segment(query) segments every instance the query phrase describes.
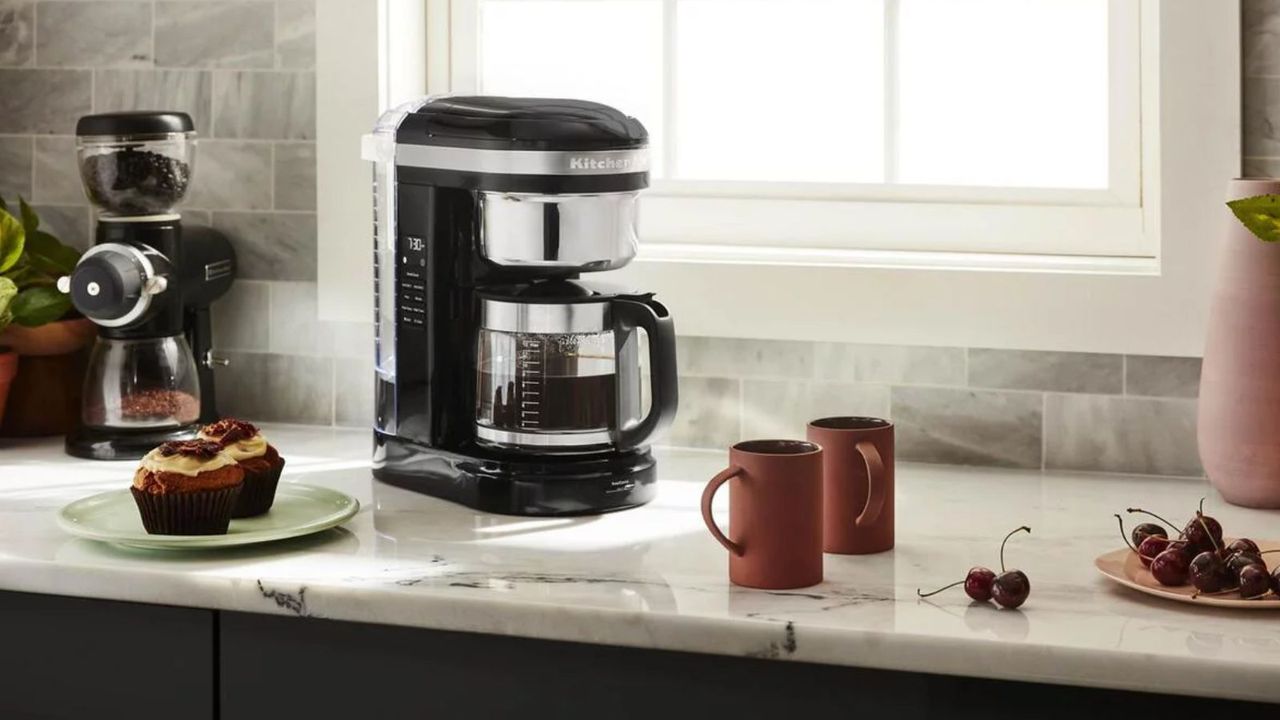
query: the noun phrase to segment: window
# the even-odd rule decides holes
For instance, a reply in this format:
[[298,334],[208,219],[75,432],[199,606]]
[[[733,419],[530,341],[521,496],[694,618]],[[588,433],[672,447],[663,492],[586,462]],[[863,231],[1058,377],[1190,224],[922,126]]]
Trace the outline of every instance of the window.
[[[453,0],[449,42],[430,61],[449,64],[449,91],[515,95],[585,97],[615,105],[643,120],[652,135],[654,185],[645,208],[646,240],[678,244],[709,243],[725,249],[746,246],[800,250],[926,250],[1152,257],[1155,249],[1141,231],[1140,186],[1139,4],[1133,0]],[[1060,228],[1092,228],[1087,236]]]
[[607,279],[658,293],[686,335],[1187,355],[1201,352],[1215,242],[1230,219],[1222,204],[1224,181],[1240,172],[1240,20],[1238,3],[1157,0],[720,0],[317,0],[319,305],[325,319],[367,320],[371,298],[369,170],[356,149],[380,111],[427,92],[508,92],[587,95],[627,108],[647,122],[660,156],[655,182],[642,201],[640,258]]

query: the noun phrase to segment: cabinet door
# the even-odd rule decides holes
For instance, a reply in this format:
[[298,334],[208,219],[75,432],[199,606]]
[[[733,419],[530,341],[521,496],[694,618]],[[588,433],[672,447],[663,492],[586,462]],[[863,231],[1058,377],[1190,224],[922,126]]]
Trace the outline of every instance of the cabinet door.
[[0,717],[75,718],[146,720],[151,719],[211,720],[215,713],[214,643],[215,627],[213,611],[0,591]]

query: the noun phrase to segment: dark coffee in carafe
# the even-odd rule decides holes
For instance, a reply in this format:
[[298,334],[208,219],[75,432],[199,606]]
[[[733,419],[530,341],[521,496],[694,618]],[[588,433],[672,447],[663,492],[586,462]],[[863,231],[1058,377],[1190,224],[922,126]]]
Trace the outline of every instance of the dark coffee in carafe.
[[616,412],[616,383],[614,374],[559,376],[502,373],[498,375],[481,370],[479,388],[487,395],[481,398],[480,417],[489,420],[486,424],[499,429],[515,431],[563,431],[607,429],[613,426]]

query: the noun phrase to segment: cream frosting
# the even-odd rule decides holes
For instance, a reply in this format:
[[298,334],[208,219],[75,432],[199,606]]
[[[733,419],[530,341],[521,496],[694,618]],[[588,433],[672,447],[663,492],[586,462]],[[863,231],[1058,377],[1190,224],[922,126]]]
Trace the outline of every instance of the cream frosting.
[[[260,457],[266,454],[268,446],[266,439],[259,433],[249,438],[228,444],[223,447],[223,452],[236,461]],[[221,443],[221,438],[209,435],[202,431],[198,434],[198,438]]]
[[[143,457],[140,464],[140,468],[153,472],[162,472],[173,473],[190,476],[195,476],[200,473],[236,464],[236,460],[225,452],[220,452],[213,456],[208,458],[179,454],[163,455],[160,448],[156,448]],[[141,473],[135,476],[134,485],[141,488]]]

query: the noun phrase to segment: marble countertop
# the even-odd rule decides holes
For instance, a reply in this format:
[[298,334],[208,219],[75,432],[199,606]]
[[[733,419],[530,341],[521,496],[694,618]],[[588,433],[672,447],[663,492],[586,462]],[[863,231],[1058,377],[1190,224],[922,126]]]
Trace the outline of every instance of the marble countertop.
[[[724,464],[721,452],[671,451],[660,453],[660,492],[645,508],[593,518],[539,519],[491,516],[372,481],[368,470],[369,432],[269,425],[265,430],[289,461],[284,479],[336,488],[360,499],[363,509],[346,527],[306,538],[253,548],[197,553],[134,550],[70,537],[55,526],[55,510],[82,495],[127,485],[133,465],[71,460],[55,442],[0,442],[0,589],[632,646],[901,670],[1280,702],[1280,614],[1175,605],[1113,586],[1096,575],[1092,559],[1120,544],[1112,512],[1143,502],[1168,515],[1186,516],[1202,495],[1230,533],[1280,539],[1280,513],[1225,507],[1204,481],[899,465],[897,549],[868,557],[827,555],[825,583],[798,591],[756,591],[728,585],[726,554],[704,530],[696,505],[704,482]],[[914,593],[961,578],[971,564],[996,565],[1000,537],[1021,523],[1035,530],[1010,542],[1006,559],[1031,577],[1031,598],[1019,612],[971,604],[959,588],[922,602]]]

